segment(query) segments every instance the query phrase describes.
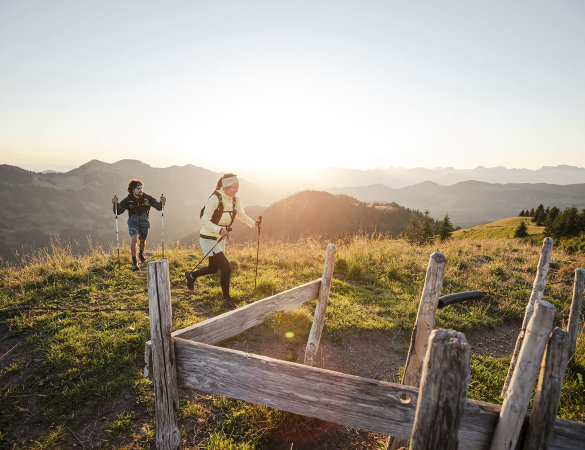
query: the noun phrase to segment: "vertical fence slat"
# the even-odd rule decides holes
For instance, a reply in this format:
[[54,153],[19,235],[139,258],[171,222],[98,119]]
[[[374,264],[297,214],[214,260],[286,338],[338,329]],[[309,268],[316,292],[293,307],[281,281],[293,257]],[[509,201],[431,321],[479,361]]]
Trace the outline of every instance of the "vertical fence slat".
[[574,354],[579,328],[579,321],[580,319],[583,300],[585,277],[585,269],[579,267],[575,272],[575,276],[572,301],[567,330],[569,334],[568,359],[572,358]]
[[551,333],[541,367],[537,389],[533,403],[533,407],[523,449],[528,450],[544,450],[548,449],[558,410],[567,362],[569,339],[569,333],[557,327]]
[[502,389],[501,396],[504,397],[510,383],[516,364],[519,352],[526,334],[526,329],[534,310],[536,302],[541,301],[546,285],[546,280],[550,264],[550,260],[552,252],[553,242],[552,238],[546,237],[543,241],[543,243],[533,287],[529,301],[526,307],[525,314],[522,326],[518,336],[512,356],[507,376]]
[[177,380],[175,362],[174,346],[171,335],[172,314],[168,264],[167,260],[148,262],[147,278],[148,282],[149,307],[152,353],[151,365],[154,378],[155,395],[156,433],[156,449],[178,449],[181,445],[181,439],[177,423],[178,395]]
[[[425,281],[418,310],[417,317],[413,330],[410,345],[405,365],[405,369],[401,383],[405,385],[417,387],[419,386],[422,365],[425,357],[430,334],[433,329],[435,321],[435,317],[443,281],[444,270],[446,262],[446,258],[441,252],[435,252],[430,256],[426,274]],[[407,442],[401,439],[394,437],[390,437],[387,444],[387,450],[394,450],[406,446]]]
[[404,373],[402,383],[403,384],[415,387],[419,386],[422,363],[424,359],[430,334],[434,326],[437,307],[443,280],[444,270],[446,262],[445,256],[439,252],[435,252],[430,257],[423,289],[416,320],[412,335]]
[[411,450],[456,450],[458,446],[458,430],[464,410],[470,378],[470,363],[471,348],[464,334],[451,330],[434,330],[431,334],[421,376],[421,384],[411,438]]
[[316,308],[313,323],[310,332],[305,352],[304,363],[306,365],[313,366],[314,362],[314,358],[319,346],[325,319],[325,315],[329,297],[335,260],[337,249],[334,244],[329,244],[327,248],[322,279]]
[[544,301],[537,301],[531,318],[526,329],[526,334],[519,353],[516,366],[504,398],[495,432],[491,444],[490,450],[515,449],[516,445],[526,413],[548,339],[551,332],[556,309],[551,303]]

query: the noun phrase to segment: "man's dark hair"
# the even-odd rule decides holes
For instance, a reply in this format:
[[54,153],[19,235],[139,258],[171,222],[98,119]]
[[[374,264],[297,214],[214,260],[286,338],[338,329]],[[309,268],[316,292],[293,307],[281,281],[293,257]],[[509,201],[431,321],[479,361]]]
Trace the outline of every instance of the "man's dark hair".
[[141,180],[137,179],[133,179],[129,181],[128,188],[128,193],[131,194],[132,194],[134,189],[138,186],[140,185],[144,186],[144,184]]

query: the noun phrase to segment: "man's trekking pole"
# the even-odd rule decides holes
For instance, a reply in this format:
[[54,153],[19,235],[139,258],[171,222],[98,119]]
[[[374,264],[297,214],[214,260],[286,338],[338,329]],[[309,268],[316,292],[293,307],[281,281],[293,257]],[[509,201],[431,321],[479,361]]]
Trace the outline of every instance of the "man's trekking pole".
[[[162,259],[164,259],[164,203],[160,202],[162,203],[161,214],[161,226],[162,244]],[[163,195],[165,194],[161,194],[161,197],[165,196]]]
[[258,268],[259,250],[260,240],[260,236],[262,221],[262,216],[259,216],[258,225],[257,249],[257,254],[255,272],[255,278],[254,289],[256,289],[257,278]]
[[[204,259],[208,257],[208,256],[214,249],[226,236],[221,236],[214,245],[207,253],[198,263],[193,270],[194,271],[201,263]],[[227,231],[231,233],[232,229],[231,227],[227,227]]]
[[118,267],[120,267],[120,256],[119,237],[118,217],[118,202],[116,202],[115,205],[115,213],[116,233],[116,245],[117,251]]

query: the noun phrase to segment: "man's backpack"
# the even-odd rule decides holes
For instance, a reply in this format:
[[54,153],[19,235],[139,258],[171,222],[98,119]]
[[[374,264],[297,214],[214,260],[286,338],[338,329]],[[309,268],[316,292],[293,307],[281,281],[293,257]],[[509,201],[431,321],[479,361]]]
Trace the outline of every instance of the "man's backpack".
[[[216,209],[212,215],[211,222],[217,225],[223,214],[223,210],[224,210],[222,198],[221,194],[217,190],[211,195],[216,195],[219,201],[219,203]],[[234,222],[237,211],[236,204],[236,197],[233,197],[232,211],[230,212],[231,220],[230,224],[226,226],[231,226]],[[205,209],[205,206],[201,208],[200,214],[200,218],[202,217]]]

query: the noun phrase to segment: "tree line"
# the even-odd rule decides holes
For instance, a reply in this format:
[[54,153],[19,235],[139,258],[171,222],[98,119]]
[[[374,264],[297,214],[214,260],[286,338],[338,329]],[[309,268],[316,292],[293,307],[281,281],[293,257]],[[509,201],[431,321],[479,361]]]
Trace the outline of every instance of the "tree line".
[[585,209],[579,211],[577,207],[571,206],[563,210],[555,206],[545,208],[541,203],[537,208],[522,210],[519,215],[521,217],[527,217],[538,226],[545,226],[545,235],[553,237],[553,239],[568,238],[578,236],[585,231]]
[[421,244],[430,243],[438,239],[444,241],[450,238],[454,230],[454,228],[448,214],[445,214],[444,218],[440,221],[433,219],[428,210],[424,212],[423,217],[412,217],[409,223],[403,233],[403,236],[410,242],[414,244]]

